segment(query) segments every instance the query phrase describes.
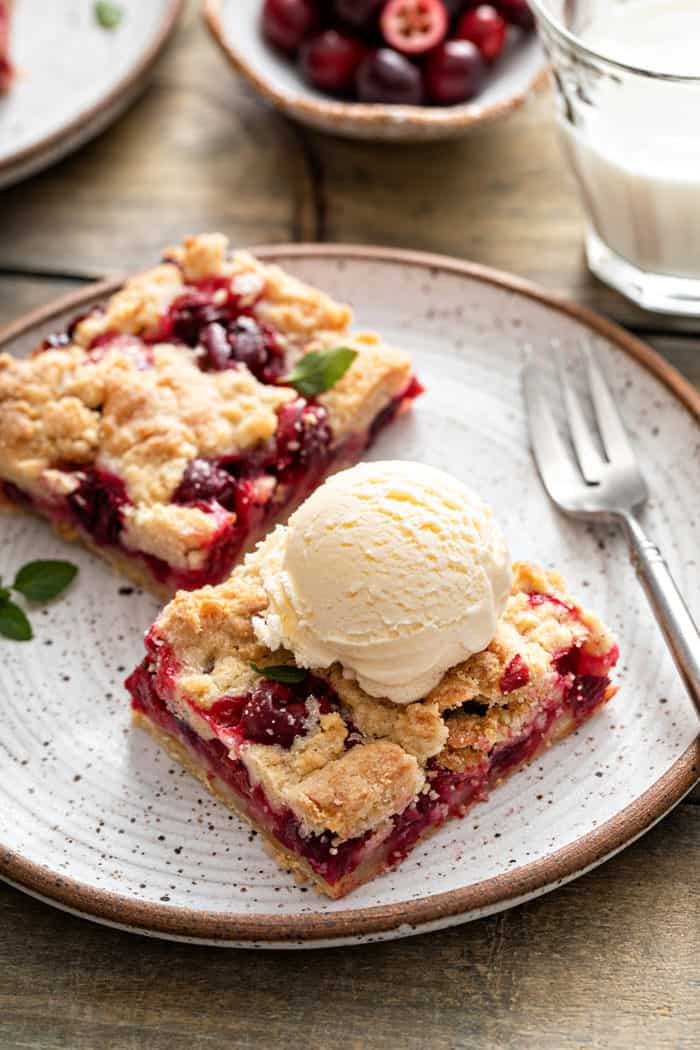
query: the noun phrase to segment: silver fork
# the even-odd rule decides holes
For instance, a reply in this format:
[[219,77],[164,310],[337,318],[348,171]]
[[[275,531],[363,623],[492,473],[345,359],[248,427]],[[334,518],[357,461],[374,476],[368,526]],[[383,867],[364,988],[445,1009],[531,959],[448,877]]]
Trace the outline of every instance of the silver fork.
[[689,693],[700,714],[700,634],[659,550],[646,536],[635,513],[649,497],[647,487],[607,384],[591,348],[582,346],[588,382],[604,456],[600,453],[579,398],[568,379],[560,372],[564,407],[580,473],[573,464],[557,427],[541,382],[541,372],[530,355],[524,367],[524,388],[532,450],[544,485],[552,501],[567,514],[575,518],[616,523],[624,529],[629,543],[631,559]]

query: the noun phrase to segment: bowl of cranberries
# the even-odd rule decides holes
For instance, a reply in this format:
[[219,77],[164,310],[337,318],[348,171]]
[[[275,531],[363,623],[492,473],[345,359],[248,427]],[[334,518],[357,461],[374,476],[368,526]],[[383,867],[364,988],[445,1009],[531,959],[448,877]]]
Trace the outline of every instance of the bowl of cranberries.
[[352,137],[410,140],[454,137],[485,121],[512,111],[545,76],[545,61],[527,0],[491,0],[487,4],[468,0],[205,0],[205,18],[214,37],[232,64],[264,98],[289,115],[313,127]]

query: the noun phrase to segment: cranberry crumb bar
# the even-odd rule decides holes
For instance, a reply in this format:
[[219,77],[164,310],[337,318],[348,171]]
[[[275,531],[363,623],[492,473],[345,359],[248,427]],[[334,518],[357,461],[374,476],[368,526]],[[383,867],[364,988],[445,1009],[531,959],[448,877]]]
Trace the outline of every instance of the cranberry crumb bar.
[[[268,605],[261,579],[268,539],[221,585],[178,594],[162,613],[146,637],[147,656],[128,681],[135,722],[146,729],[210,791],[255,826],[281,865],[336,899],[402,860],[423,837],[486,796],[490,789],[585,721],[616,692],[608,676],[619,655],[609,631],[569,596],[559,575],[516,562],[511,593],[489,647],[450,670],[423,700],[402,706],[369,696],[336,664],[325,671],[301,671],[284,650],[272,653],[257,642],[252,623]],[[279,667],[290,669],[286,685]]]
[[[351,310],[282,271],[243,252],[229,252],[226,237],[214,234],[189,238],[154,269],[129,280],[105,305],[76,320],[64,334],[50,337],[27,361],[0,354],[0,505],[30,510],[48,518],[64,538],[80,539],[128,575],[168,598],[178,588],[191,589],[224,579],[240,556],[319,485],[326,475],[357,460],[379,430],[421,391],[406,354],[383,344],[372,334],[350,334]],[[342,346],[356,353],[346,372],[316,396],[293,388],[289,374],[311,350],[318,358]]]
[[0,0],[0,95],[8,90],[12,81],[14,72],[10,57],[10,29],[13,0]]

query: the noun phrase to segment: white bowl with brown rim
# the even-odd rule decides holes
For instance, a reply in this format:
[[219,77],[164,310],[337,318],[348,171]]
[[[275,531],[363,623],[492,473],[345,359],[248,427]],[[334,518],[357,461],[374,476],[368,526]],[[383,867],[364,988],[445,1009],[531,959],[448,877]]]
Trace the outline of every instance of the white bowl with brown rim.
[[204,0],[203,11],[205,20],[215,40],[234,69],[241,74],[261,97],[290,117],[313,128],[352,138],[401,141],[437,140],[459,137],[478,125],[506,115],[521,105],[532,91],[545,81],[546,59],[536,34],[523,34],[516,30],[510,32],[504,53],[488,77],[480,95],[471,102],[446,107],[401,105],[341,101],[325,95],[305,82],[293,62],[277,52],[263,39],[260,29],[261,0]]

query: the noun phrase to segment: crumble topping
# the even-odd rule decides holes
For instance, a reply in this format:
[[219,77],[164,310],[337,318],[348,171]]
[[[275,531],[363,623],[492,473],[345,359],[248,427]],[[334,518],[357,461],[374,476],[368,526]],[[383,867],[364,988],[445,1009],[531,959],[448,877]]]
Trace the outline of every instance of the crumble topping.
[[[341,439],[358,430],[367,430],[384,406],[404,391],[411,377],[411,364],[404,352],[382,344],[376,335],[365,333],[343,340],[344,344],[358,351],[358,357],[343,378],[328,391],[320,395],[318,400],[328,411],[336,437]],[[333,340],[321,340],[315,348],[337,344],[337,338]]]
[[124,528],[121,537],[122,544],[126,549],[148,554],[166,561],[172,567],[187,570],[200,568],[206,561],[208,548],[224,523],[235,521],[235,515],[222,510],[219,515],[195,507],[172,504],[157,504],[153,506],[126,506],[123,511]]
[[291,809],[308,833],[320,834],[329,831],[340,839],[354,837],[383,824],[392,814],[402,811],[424,786],[425,776],[416,759],[391,741],[377,741],[354,747],[304,776],[294,769],[295,760],[293,754],[276,747],[254,744],[246,746],[241,754],[254,783],[261,784],[272,804]]
[[278,424],[276,409],[297,397],[293,389],[262,384],[246,369],[204,373],[197,367],[192,349],[164,344],[153,348],[153,367],[144,369],[116,348],[94,361],[79,347],[45,351],[26,361],[0,354],[0,429],[1,475],[41,497],[43,474],[64,462],[73,468],[97,464],[121,478],[133,503],[149,506],[170,501],[188,463],[197,456],[210,457],[247,449],[273,437]]
[[272,437],[277,427],[276,409],[296,397],[292,389],[261,384],[246,368],[216,372],[203,372],[195,365],[193,351],[173,346],[156,346],[153,350],[154,367],[142,370],[127,366],[128,376],[113,373],[114,355],[108,354],[98,366],[106,363],[107,375],[101,421],[101,461],[125,481],[129,495],[137,503],[153,504],[170,501],[188,463],[196,457],[210,458],[236,450],[243,451]]
[[109,332],[117,332],[140,336],[149,336],[158,329],[163,316],[172,303],[185,289],[182,272],[174,265],[165,263],[146,272],[129,278],[121,289],[111,297],[104,310],[93,311],[78,323],[75,330],[75,340],[78,345],[89,347],[95,339]]
[[229,243],[227,238],[219,233],[186,238],[182,246],[169,249],[165,256],[178,264],[186,281],[197,281],[214,276],[231,277],[235,289],[244,292],[262,287],[266,290],[264,296],[257,305],[256,315],[266,324],[288,334],[291,339],[298,341],[300,337],[305,341],[326,331],[336,338],[338,333],[345,333],[352,320],[352,312],[349,307],[335,302],[325,293],[308,285],[274,265],[264,264],[248,252],[240,251],[228,254]]

